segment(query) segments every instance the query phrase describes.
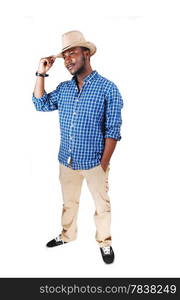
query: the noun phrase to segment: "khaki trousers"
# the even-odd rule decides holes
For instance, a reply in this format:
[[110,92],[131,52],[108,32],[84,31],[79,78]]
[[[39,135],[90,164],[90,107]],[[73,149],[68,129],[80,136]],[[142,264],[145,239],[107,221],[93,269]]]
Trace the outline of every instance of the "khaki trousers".
[[59,166],[59,179],[60,181],[63,200],[63,206],[61,219],[62,231],[60,235],[60,238],[65,241],[68,242],[76,239],[77,235],[77,219],[80,197],[83,180],[85,177],[87,184],[88,188],[91,194],[95,204],[95,210],[94,219],[96,227],[96,235],[95,237],[97,242],[100,247],[109,246],[111,245],[111,235],[110,230],[111,216],[111,212],[110,199],[108,195],[109,186],[108,185],[108,178],[110,166],[108,166],[105,172],[100,164],[97,166],[87,170],[75,170],[60,163]]

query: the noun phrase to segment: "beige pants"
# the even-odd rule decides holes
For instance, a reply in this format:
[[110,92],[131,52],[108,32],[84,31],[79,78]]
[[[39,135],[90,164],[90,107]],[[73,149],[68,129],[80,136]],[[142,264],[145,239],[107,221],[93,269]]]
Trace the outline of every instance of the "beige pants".
[[61,220],[62,230],[60,236],[64,241],[68,242],[76,239],[77,235],[77,218],[82,185],[84,177],[86,179],[88,188],[94,200],[96,211],[95,209],[94,219],[96,227],[96,240],[99,246],[103,247],[111,245],[110,222],[111,224],[111,211],[110,200],[108,194],[108,176],[110,167],[109,164],[105,172],[100,164],[97,166],[87,170],[75,170],[60,163],[59,166],[59,178],[61,186],[63,201],[63,207]]

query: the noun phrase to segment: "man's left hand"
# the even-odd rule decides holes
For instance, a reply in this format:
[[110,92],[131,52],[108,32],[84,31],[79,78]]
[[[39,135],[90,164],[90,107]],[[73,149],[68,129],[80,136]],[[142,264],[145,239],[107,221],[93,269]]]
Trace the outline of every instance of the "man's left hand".
[[101,165],[104,171],[105,173],[109,164],[109,162],[107,162],[101,161]]

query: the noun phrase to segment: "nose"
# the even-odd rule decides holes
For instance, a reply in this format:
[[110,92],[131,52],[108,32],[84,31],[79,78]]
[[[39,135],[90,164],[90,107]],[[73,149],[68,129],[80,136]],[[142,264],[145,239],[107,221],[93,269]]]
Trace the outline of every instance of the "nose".
[[72,63],[70,56],[67,56],[65,59],[65,64],[66,66],[71,63]]

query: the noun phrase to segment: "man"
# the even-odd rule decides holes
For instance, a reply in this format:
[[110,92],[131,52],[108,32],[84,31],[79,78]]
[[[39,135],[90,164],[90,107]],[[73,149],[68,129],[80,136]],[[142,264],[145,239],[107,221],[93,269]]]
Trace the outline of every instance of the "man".
[[[60,147],[58,155],[59,165],[59,177],[62,191],[63,203],[62,217],[61,220],[62,230],[59,236],[47,243],[47,247],[52,247],[65,244],[76,239],[77,235],[77,217],[82,184],[84,178],[86,179],[89,190],[95,203],[96,208],[94,217],[96,228],[96,240],[99,246],[104,262],[108,264],[114,262],[114,252],[111,245],[112,241],[110,230],[111,214],[110,200],[108,194],[108,178],[110,166],[110,159],[116,146],[117,141],[121,140],[120,129],[122,123],[121,116],[121,109],[123,106],[123,101],[120,93],[116,85],[111,81],[100,75],[96,70],[92,70],[90,63],[90,57],[96,53],[96,47],[93,43],[86,41],[83,35],[80,31],[69,31],[62,35],[62,51],[58,55],[46,57],[41,59],[36,73],[37,78],[32,98],[34,104],[37,111],[48,111],[59,110],[59,116],[61,139]],[[44,78],[48,76],[47,72],[52,66],[57,57],[63,58],[65,66],[73,76],[71,80],[61,82],[54,91],[47,93],[44,89]]]

